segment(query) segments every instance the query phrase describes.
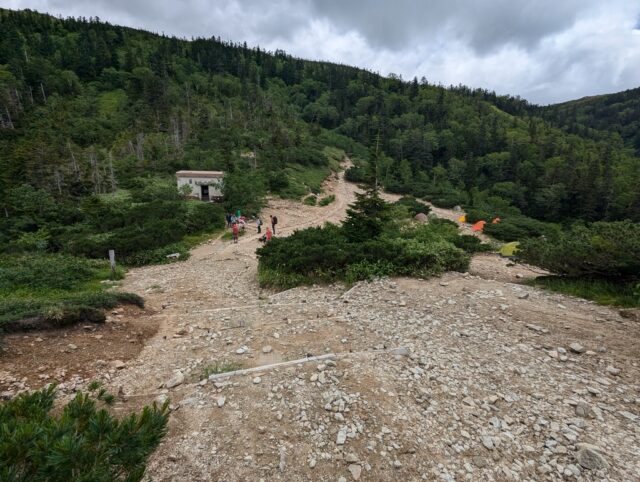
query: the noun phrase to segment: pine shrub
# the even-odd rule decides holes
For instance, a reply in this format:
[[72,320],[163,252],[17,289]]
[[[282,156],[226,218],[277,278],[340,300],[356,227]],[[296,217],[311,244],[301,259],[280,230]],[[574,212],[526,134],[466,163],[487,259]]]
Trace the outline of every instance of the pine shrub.
[[79,393],[59,412],[53,413],[55,394],[54,386],[28,394],[24,394],[0,405],[0,480],[21,482],[70,481],[103,482],[122,481],[133,482],[143,479],[147,459],[157,447],[167,431],[168,403],[144,407],[140,413],[133,413],[121,419],[114,418],[105,408],[99,408],[99,404],[111,404],[115,398],[95,383],[89,387],[93,395]]

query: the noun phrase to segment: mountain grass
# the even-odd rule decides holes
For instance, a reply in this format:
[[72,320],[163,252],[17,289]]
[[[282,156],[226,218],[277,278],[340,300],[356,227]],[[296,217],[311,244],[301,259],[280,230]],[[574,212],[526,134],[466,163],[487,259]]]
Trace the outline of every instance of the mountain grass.
[[552,276],[547,277],[540,277],[529,281],[528,284],[545,288],[551,291],[582,298],[593,301],[601,305],[617,306],[627,308],[640,308],[640,283],[636,282],[616,282],[598,279],[583,279]]
[[20,320],[31,319],[38,323],[60,326],[83,321],[102,322],[105,318],[103,310],[113,308],[121,303],[130,303],[141,307],[145,304],[141,298],[134,294],[113,290],[115,282],[125,275],[120,267],[112,274],[107,260],[93,260],[57,254],[30,254],[17,256],[0,256],[0,297],[3,301],[0,305],[0,329],[21,329]]

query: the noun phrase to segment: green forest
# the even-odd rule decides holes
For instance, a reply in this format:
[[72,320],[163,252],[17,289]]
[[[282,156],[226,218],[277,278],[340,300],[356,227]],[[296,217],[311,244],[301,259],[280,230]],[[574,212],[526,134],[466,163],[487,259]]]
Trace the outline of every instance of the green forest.
[[607,135],[618,134],[626,146],[634,150],[636,155],[640,157],[640,87],[617,93],[590,97],[564,103],[538,108],[538,113],[544,118],[570,132],[585,137],[597,139],[605,139]]
[[[507,241],[556,235],[576,222],[640,222],[640,160],[637,155],[638,90],[543,109],[518,98],[459,86],[443,87],[430,84],[425,78],[408,80],[334,63],[311,61],[213,38],[181,39],[108,24],[96,18],[61,19],[31,11],[0,10],[0,270],[6,274],[16,265],[39,266],[33,256],[61,253],[62,272],[87,258],[105,258],[109,249],[115,249],[120,262],[132,266],[166,261],[168,253],[188,254],[189,246],[224,226],[224,208],[256,214],[268,193],[301,200],[319,192],[322,181],[347,155],[355,164],[347,173],[348,180],[379,185],[388,191],[418,197],[443,207],[464,206],[472,220],[500,216],[504,223],[487,228],[496,239]],[[175,187],[174,172],[180,169],[225,170],[224,206],[185,200]],[[3,319],[42,313],[46,304],[31,298],[28,290],[13,293],[17,303],[0,314]]]

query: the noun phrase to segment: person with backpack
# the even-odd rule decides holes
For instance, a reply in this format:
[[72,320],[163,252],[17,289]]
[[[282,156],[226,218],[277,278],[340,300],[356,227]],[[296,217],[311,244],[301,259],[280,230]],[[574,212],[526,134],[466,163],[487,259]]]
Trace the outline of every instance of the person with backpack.
[[276,233],[276,226],[278,222],[277,216],[273,215],[271,217],[271,222],[273,234],[274,236]]
[[261,232],[262,221],[260,217],[257,217],[256,222],[257,229],[257,233],[260,234]]
[[236,244],[238,243],[239,229],[238,223],[234,223],[232,227],[232,231],[233,243]]

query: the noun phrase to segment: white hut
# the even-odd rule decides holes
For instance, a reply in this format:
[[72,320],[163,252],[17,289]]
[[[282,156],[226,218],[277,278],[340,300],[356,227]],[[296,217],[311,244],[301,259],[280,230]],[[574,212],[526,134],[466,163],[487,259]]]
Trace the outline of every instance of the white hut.
[[190,196],[195,197],[204,201],[217,201],[222,200],[223,196],[222,188],[223,184],[224,172],[220,171],[194,171],[182,170],[176,172],[177,184],[179,191],[184,186],[189,186],[191,190]]

